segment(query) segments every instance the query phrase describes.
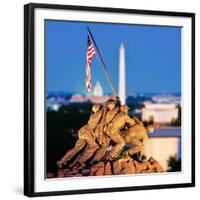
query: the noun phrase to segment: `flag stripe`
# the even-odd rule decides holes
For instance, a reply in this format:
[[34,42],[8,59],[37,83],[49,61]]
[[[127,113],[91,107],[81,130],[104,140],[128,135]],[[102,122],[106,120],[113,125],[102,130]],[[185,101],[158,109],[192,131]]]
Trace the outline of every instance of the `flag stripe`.
[[88,41],[87,54],[86,69],[86,89],[89,94],[91,91],[92,86],[91,83],[91,76],[90,72],[91,62],[92,58],[94,57],[96,53],[92,43],[89,36],[88,34]]

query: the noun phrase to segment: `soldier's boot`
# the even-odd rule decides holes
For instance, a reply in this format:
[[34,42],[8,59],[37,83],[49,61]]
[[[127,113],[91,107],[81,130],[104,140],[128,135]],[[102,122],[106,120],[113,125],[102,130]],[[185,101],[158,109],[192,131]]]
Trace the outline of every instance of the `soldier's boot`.
[[105,155],[108,149],[110,140],[106,135],[104,138],[103,136],[102,146],[98,149],[97,150],[95,154],[90,163],[90,164],[94,164],[94,163],[99,161],[102,160],[102,159]]
[[115,159],[118,155],[121,149],[124,147],[125,143],[124,139],[118,134],[118,132],[113,133],[115,134],[111,134],[111,139],[115,144],[115,145],[111,151],[108,156],[109,160],[111,158]]
[[86,165],[87,164],[77,162],[75,166],[74,165],[73,170],[77,171],[78,173],[78,170],[83,169]]
[[74,147],[65,154],[62,159],[57,162],[57,166],[60,168],[64,167],[62,166],[65,165],[66,165],[68,161],[74,157],[85,145],[86,143],[84,140],[80,139],[78,139]]

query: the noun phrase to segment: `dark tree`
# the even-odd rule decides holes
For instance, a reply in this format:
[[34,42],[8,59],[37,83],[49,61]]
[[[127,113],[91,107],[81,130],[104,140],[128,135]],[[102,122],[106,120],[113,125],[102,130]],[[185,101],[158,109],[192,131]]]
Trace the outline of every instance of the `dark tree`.
[[176,172],[181,171],[181,159],[177,159],[175,156],[171,156],[170,158],[169,156],[168,165],[168,170],[166,171],[171,172]]

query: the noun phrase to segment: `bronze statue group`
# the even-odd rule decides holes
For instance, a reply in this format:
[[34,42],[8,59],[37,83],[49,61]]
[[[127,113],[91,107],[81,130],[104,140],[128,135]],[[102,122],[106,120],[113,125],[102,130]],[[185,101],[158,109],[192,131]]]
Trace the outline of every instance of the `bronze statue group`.
[[[129,107],[126,105],[121,105],[119,98],[116,96],[112,96],[106,103],[104,106],[97,104],[93,105],[91,114],[87,124],[82,127],[78,132],[78,139],[74,147],[70,150],[57,162],[57,166],[61,168],[67,165],[71,168],[80,169],[85,167],[86,163],[92,165],[102,160],[110,160],[108,161],[116,160],[124,148],[125,144],[130,147],[124,151],[124,158],[129,157],[135,155],[138,162],[142,162],[141,158],[145,143],[148,138],[148,134],[152,133],[154,129],[152,125],[145,127],[142,122],[138,118],[129,116],[128,113]],[[77,156],[75,160],[70,164],[71,159],[75,157]]]

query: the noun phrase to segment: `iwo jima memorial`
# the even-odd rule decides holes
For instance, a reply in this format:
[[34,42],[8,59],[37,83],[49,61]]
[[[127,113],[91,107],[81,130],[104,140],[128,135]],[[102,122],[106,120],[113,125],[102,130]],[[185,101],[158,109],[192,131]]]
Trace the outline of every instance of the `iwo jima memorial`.
[[[145,143],[148,139],[148,135],[153,133],[154,129],[153,125],[144,126],[143,122],[134,116],[129,116],[128,112],[129,108],[124,102],[125,92],[123,80],[121,84],[122,86],[120,93],[122,97],[117,96],[110,78],[105,64],[95,42],[95,41],[89,28],[88,29],[88,46],[87,53],[86,76],[86,88],[89,93],[91,89],[91,80],[90,71],[91,59],[97,54],[101,62],[107,78],[111,86],[113,95],[103,104],[94,104],[89,118],[87,124],[80,128],[78,132],[78,138],[73,148],[67,151],[65,155],[61,155],[61,159],[57,162],[58,170],[56,178],[68,177],[87,176],[120,175],[127,174],[152,173],[160,173],[164,171],[161,165],[153,158],[144,158],[143,153]],[[125,73],[124,69],[124,55],[123,58],[120,62],[122,77]]]

